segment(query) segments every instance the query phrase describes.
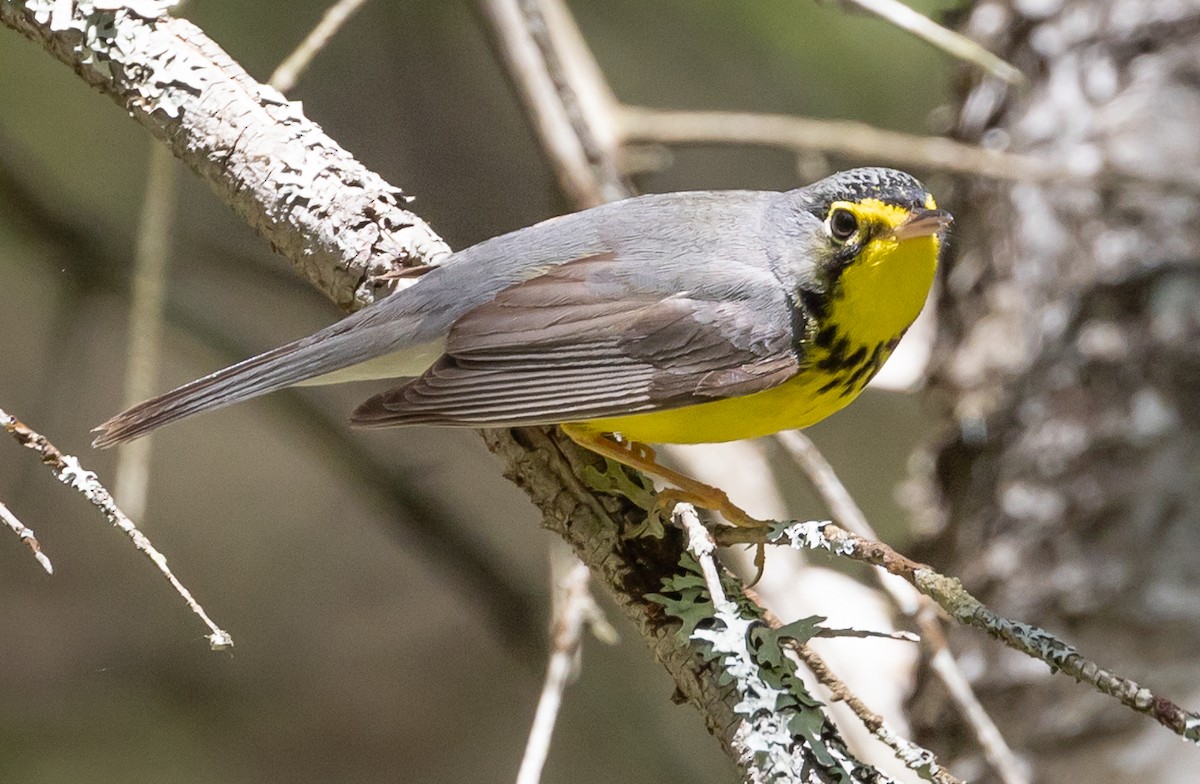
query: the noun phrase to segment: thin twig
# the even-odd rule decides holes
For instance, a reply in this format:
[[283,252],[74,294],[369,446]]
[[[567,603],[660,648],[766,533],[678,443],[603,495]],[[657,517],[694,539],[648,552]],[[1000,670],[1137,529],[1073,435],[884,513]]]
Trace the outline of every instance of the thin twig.
[[604,139],[592,129],[597,113],[595,89],[588,88],[589,103],[580,100],[572,81],[575,73],[584,74],[586,66],[574,68],[569,74],[562,61],[559,45],[551,36],[570,24],[568,14],[555,14],[556,26],[552,32],[538,0],[481,0],[481,8],[490,22],[498,48],[543,150],[555,171],[561,188],[574,205],[581,209],[628,196],[629,190],[622,180],[616,161],[617,137],[611,133]]
[[[151,396],[156,386],[161,349],[170,239],[174,212],[177,168],[171,151],[162,145],[151,144],[143,205],[139,220],[134,257],[134,270],[127,338],[128,346],[124,388],[124,407],[131,406]],[[149,481],[150,455],[152,436],[125,444],[118,450],[114,491],[130,518],[144,518]]]
[[1010,84],[1019,85],[1026,82],[1025,76],[1015,67],[969,38],[942,26],[905,5],[897,0],[848,0],[860,8],[878,16],[895,26],[925,41],[958,59],[974,64]]
[[834,700],[839,701],[846,705],[873,736],[892,750],[898,760],[925,780],[941,784],[964,784],[941,765],[932,752],[902,737],[889,727],[883,718],[865,705],[848,687],[845,683],[832,672],[822,658],[807,644],[789,646],[814,675],[830,692]]
[[521,0],[522,10],[526,18],[526,24],[543,55],[543,64],[555,87],[558,99],[587,157],[593,177],[604,199],[610,201],[632,196],[635,192],[622,167],[622,139],[618,126],[617,101],[564,0]]
[[524,26],[524,19],[518,0],[481,0],[481,7],[491,24],[499,51],[526,111],[527,116],[547,158],[551,163],[561,188],[573,204],[588,207],[607,201],[599,190],[582,144],[576,135],[565,112],[559,104],[554,84],[547,72],[537,44]]
[[231,636],[215,624],[168,567],[165,558],[114,503],[110,493],[99,481],[96,474],[83,468],[76,457],[61,452],[42,435],[34,431],[0,408],[0,425],[22,445],[38,453],[42,461],[57,479],[79,492],[91,503],[98,508],[110,523],[119,528],[131,539],[135,547],[150,559],[194,613],[203,621],[210,631],[207,636],[211,650],[226,650],[234,645]]
[[1008,180],[1033,181],[1053,181],[1074,176],[1062,166],[1030,156],[990,149],[941,137],[911,134],[881,129],[859,122],[839,120],[822,120],[775,114],[741,112],[668,110],[622,105],[619,120],[625,141],[679,145],[714,144],[754,145],[783,148],[799,152],[824,152],[852,159],[928,168]]
[[8,509],[6,505],[0,502],[0,517],[29,548],[33,553],[35,558],[48,574],[53,574],[53,567],[48,557],[41,551],[41,547],[32,529],[26,526]]
[[712,534],[700,521],[693,505],[680,503],[676,506],[672,516],[674,520],[684,531],[687,536],[687,549],[698,562],[713,605],[720,612],[736,612],[737,608],[727,597],[721,584],[720,575],[714,556],[717,546]]
[[552,646],[543,687],[517,777],[516,784],[537,784],[547,758],[564,691],[574,672],[581,646],[584,628],[590,624],[605,630],[600,633],[611,641],[615,633],[603,618],[588,588],[590,573],[586,565],[570,554],[573,563],[565,575],[555,581],[559,599],[556,606],[554,626],[551,638]]
[[[1006,784],[1026,784],[1029,779],[1019,761],[978,699],[948,648],[935,614],[930,611],[932,600],[919,594],[914,587],[876,566],[874,572],[880,585],[902,611],[915,620],[931,653],[931,665],[972,727],[988,760]],[[787,431],[777,434],[777,439],[810,480],[839,524],[861,536],[875,540],[879,538],[831,466],[808,436],[798,431]]]
[[1185,710],[1169,699],[1157,695],[1133,681],[1101,668],[1097,663],[1080,655],[1076,649],[1045,630],[1025,623],[1012,621],[997,614],[969,593],[958,579],[940,574],[927,565],[909,559],[883,543],[864,538],[826,521],[792,522],[775,525],[770,530],[741,528],[721,529],[716,537],[722,545],[767,543],[791,546],[796,549],[823,550],[838,556],[882,567],[908,581],[960,623],[982,630],[1010,647],[1045,663],[1054,671],[1060,671],[1114,698],[1127,707],[1147,715],[1193,744],[1200,745],[1200,714]]
[[[872,569],[879,584],[904,614],[914,619],[931,654],[931,667],[947,689],[962,715],[971,727],[990,764],[1005,784],[1029,784],[1029,776],[998,728],[975,695],[948,646],[932,605],[932,600],[923,596],[912,586],[878,566]],[[776,434],[776,439],[805,474],[839,524],[862,537],[874,540],[879,538],[855,501],[832,467],[809,437],[801,431],[784,431]]]
[[1146,186],[1194,193],[1200,190],[1200,179],[1190,169],[1151,174],[1113,161],[1103,168],[1077,162],[1057,162],[1042,157],[986,148],[941,137],[889,131],[855,121],[822,120],[785,115],[742,112],[666,110],[621,105],[619,121],[625,143],[693,145],[755,145],[787,149],[802,153],[815,151],[873,163],[912,166],[1010,181],[1050,184],[1135,182]]
[[997,773],[1004,784],[1026,784],[1031,781],[1029,766],[1021,761],[1011,749],[999,728],[983,706],[950,648],[935,607],[930,599],[916,617],[921,636],[932,653],[929,660],[929,667],[941,682],[975,734],[988,762]]
[[620,175],[621,141],[617,126],[616,109],[618,101],[564,0],[539,0],[545,24],[545,38],[539,46],[556,54],[556,60],[546,60],[547,69],[561,68],[561,72],[551,74],[559,88],[560,98],[577,106],[572,118],[579,129],[589,137],[593,153],[604,165],[597,169],[597,174],[606,174],[611,184],[626,191],[632,190]]
[[280,92],[286,94],[292,90],[300,77],[307,69],[311,62],[345,23],[359,10],[366,0],[339,0],[328,8],[320,21],[297,47],[282,61],[269,78],[268,83]]
[[816,636],[823,639],[850,638],[869,639],[884,639],[903,642],[917,643],[921,641],[919,636],[911,632],[900,630],[887,632],[849,628],[832,628],[823,626]]

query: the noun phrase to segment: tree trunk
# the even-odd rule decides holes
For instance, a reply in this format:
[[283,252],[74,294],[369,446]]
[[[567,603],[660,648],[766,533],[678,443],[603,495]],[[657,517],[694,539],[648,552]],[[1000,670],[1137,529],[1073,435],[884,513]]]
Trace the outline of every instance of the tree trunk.
[[[954,430],[930,450],[920,481],[927,491],[917,516],[933,533],[920,557],[955,575],[998,611],[1060,633],[1102,663],[1193,709],[1200,700],[1200,257],[1200,3],[1169,0],[985,0],[971,10],[964,31],[1019,66],[1032,79],[1028,89],[1007,92],[990,80],[970,86],[960,108],[961,137],[1042,157],[1080,173],[1080,180],[1038,184],[976,182],[959,202],[958,255],[947,264],[933,387],[949,408]],[[982,696],[1012,744],[1032,757],[1039,781],[1196,782],[1200,752],[1143,718],[986,640],[960,633],[958,642],[972,649]],[[938,700],[923,697],[917,710],[934,729]]]

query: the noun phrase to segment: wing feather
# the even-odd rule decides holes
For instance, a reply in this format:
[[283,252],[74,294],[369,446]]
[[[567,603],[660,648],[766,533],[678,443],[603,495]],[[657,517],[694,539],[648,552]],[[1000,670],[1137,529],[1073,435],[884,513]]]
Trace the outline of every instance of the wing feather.
[[368,400],[354,412],[354,424],[377,427],[410,424],[497,426],[559,423],[673,408],[760,391],[784,382],[799,370],[800,356],[793,335],[792,310],[778,282],[764,270],[750,269],[738,285],[701,293],[654,290],[655,276],[610,254],[576,260],[501,291],[494,299],[465,313],[451,326],[444,354],[421,377]]

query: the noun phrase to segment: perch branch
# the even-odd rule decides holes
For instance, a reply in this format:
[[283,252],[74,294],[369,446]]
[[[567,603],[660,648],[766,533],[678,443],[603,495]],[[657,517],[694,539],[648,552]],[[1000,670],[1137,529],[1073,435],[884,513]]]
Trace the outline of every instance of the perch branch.
[[35,42],[121,106],[175,154],[315,286],[345,309],[355,309],[385,293],[376,280],[382,273],[441,259],[450,249],[420,218],[402,206],[407,200],[403,193],[353,158],[277,90],[255,81],[224,51],[189,20],[142,15],[141,9],[165,8],[169,3],[144,2],[114,9],[98,3],[57,4],[54,15],[38,0],[0,0],[0,22]]
[[[920,630],[922,639],[931,654],[931,668],[947,690],[972,729],[987,759],[1005,784],[1028,784],[1029,779],[1016,756],[972,690],[968,680],[950,651],[930,598],[922,595],[911,585],[876,565],[872,570],[881,588],[904,614],[913,619]],[[879,539],[855,501],[832,467],[809,437],[800,431],[785,431],[776,435],[776,440],[780,443],[809,479],[838,523],[859,536],[873,540]]]
[[[794,662],[786,657],[775,657],[761,636],[755,637],[756,626],[780,626],[777,621],[746,595],[739,582],[720,567],[715,558],[716,544],[711,534],[700,522],[693,506],[679,503],[671,517],[685,532],[688,554],[699,569],[708,600],[693,595],[686,571],[665,586],[680,598],[661,597],[666,612],[694,618],[683,606],[699,606],[701,620],[692,621],[691,638],[707,641],[712,648],[705,657],[713,661],[735,685],[742,698],[738,710],[746,717],[737,741],[749,781],[825,781],[827,775],[834,780],[854,780],[865,773],[881,783],[893,781],[850,756],[822,705],[810,696],[794,670]],[[725,585],[739,592],[740,601],[735,601]],[[940,784],[952,784],[953,778],[943,780]]]

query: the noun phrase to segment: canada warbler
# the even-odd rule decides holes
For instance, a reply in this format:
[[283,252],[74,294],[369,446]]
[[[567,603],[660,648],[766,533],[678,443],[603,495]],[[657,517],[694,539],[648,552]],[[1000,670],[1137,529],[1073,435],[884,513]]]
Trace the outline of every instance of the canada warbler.
[[683,491],[681,497],[720,511],[734,523],[749,520],[717,490],[663,468],[640,443],[699,443],[751,438],[815,423],[851,402],[875,374],[920,311],[933,281],[940,247],[951,220],[917,179],[892,169],[865,168],[846,171],[792,192],[687,192],[640,196],[553,219],[486,241],[449,256],[407,287],[308,337],[251,358],[128,409],[98,427],[95,446],[111,446],[181,418],[297,384],[400,377],[402,385],[366,401],[353,414],[352,423],[370,428],[421,424],[478,427],[560,424],[571,438],[593,450],[666,479]]

